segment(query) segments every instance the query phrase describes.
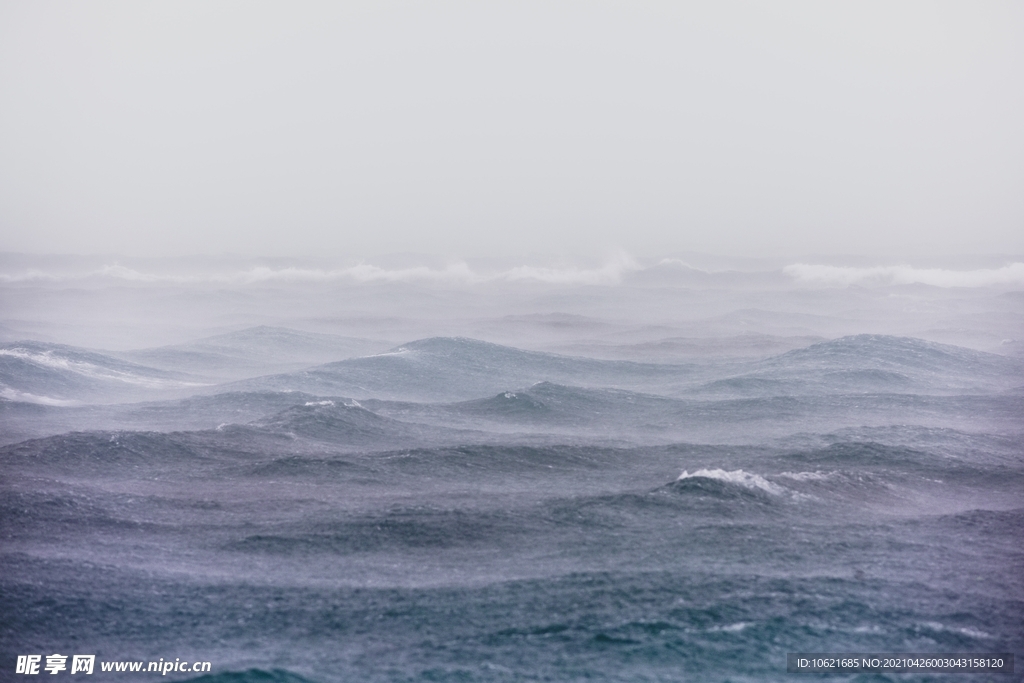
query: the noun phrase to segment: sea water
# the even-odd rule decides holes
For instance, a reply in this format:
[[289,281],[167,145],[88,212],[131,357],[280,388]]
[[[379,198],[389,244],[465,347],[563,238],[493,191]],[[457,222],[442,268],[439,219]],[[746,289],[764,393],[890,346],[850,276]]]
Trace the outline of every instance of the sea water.
[[[210,673],[171,671],[162,679],[216,681],[576,681],[784,680],[789,652],[1021,652],[1024,647],[1024,471],[1022,364],[1015,359],[906,338],[864,335],[823,342],[763,360],[692,365],[607,361],[532,352],[459,338],[433,338],[348,361],[216,387],[192,398],[78,408],[6,401],[5,425],[24,436],[0,449],[3,472],[0,648],[7,681],[17,655],[92,654],[98,662],[210,661]],[[96,664],[95,680],[147,680],[157,673],[105,672]],[[9,347],[6,370],[45,349]],[[51,348],[45,368],[52,370],[62,351]],[[928,675],[900,675],[900,680],[931,680]]]

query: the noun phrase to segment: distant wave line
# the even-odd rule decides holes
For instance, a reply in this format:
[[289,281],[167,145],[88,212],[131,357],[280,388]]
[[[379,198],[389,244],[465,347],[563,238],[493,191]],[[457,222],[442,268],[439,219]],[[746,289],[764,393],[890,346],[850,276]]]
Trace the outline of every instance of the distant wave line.
[[[681,265],[691,271],[707,274],[718,272],[699,269],[679,259],[663,259],[651,266],[642,266],[627,254],[621,253],[603,265],[591,268],[571,267],[548,267],[525,265],[490,272],[474,270],[464,261],[454,262],[442,268],[433,268],[425,265],[390,269],[364,262],[345,267],[329,269],[292,266],[278,268],[257,266],[231,272],[185,273],[144,272],[117,263],[86,272],[59,274],[31,268],[20,273],[0,273],[0,282],[11,283],[78,281],[93,279],[108,279],[145,284],[193,284],[256,285],[264,283],[327,283],[331,282],[378,283],[418,282],[457,285],[470,285],[506,282],[533,282],[557,285],[611,286],[621,284],[626,274],[670,265]],[[856,285],[871,286],[922,284],[946,288],[959,287],[1024,286],[1024,263],[1015,262],[999,268],[967,270],[916,267],[905,265],[854,267],[801,263],[788,264],[780,271],[798,284],[836,287]]]
[[799,282],[840,286],[848,286],[856,284],[877,285],[923,284],[946,288],[959,287],[978,287],[1008,285],[1024,285],[1024,263],[1016,262],[999,268],[961,271],[935,268],[918,268],[907,265],[860,267],[848,267],[799,263],[786,266],[782,271]]
[[146,273],[117,264],[104,266],[97,270],[75,275],[56,275],[36,270],[30,270],[20,274],[0,274],[0,282],[17,282],[79,280],[94,278],[110,278],[142,283],[198,284],[207,283],[242,284],[256,284],[264,282],[325,282],[343,280],[362,282],[439,282],[459,284],[476,284],[505,281],[534,281],[552,284],[617,285],[625,273],[640,268],[630,257],[623,255],[597,268],[555,268],[524,265],[497,272],[483,273],[475,271],[464,262],[453,263],[441,269],[422,266],[398,269],[388,269],[367,263],[331,270],[298,267],[274,268],[259,266],[231,273],[180,274]]

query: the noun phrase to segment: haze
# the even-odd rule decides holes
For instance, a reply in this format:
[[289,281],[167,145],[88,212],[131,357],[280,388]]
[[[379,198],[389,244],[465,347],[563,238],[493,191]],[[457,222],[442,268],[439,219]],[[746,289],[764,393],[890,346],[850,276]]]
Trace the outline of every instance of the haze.
[[616,250],[650,258],[691,249],[733,255],[859,254],[887,259],[958,254],[1012,254],[1024,251],[1024,7],[1018,3],[816,3],[520,2],[512,3],[4,2],[0,7],[0,251],[136,255],[219,254],[362,257],[407,250],[471,258],[537,253],[601,255]]

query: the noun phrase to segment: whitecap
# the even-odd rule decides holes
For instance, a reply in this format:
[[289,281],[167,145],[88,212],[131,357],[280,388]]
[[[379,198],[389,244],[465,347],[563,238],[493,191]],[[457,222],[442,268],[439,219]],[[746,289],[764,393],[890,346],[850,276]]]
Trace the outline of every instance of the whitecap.
[[69,274],[53,274],[38,270],[29,270],[22,273],[0,273],[0,282],[15,282],[39,280],[74,280],[98,277],[132,282],[190,284],[218,283],[247,285],[271,282],[330,282],[347,280],[361,283],[376,282],[430,282],[469,285],[493,282],[514,282],[531,281],[551,284],[586,285],[616,285],[629,272],[641,270],[641,266],[624,251],[612,255],[605,264],[591,268],[568,266],[554,267],[522,265],[501,270],[477,271],[464,261],[451,262],[441,269],[423,265],[401,268],[387,268],[363,262],[347,266],[329,269],[293,266],[278,268],[255,266],[242,270],[206,273],[170,273],[144,272],[115,263],[85,273]]
[[777,485],[756,474],[748,473],[741,469],[730,471],[719,469],[700,469],[691,474],[685,469],[676,480],[683,480],[696,477],[708,478],[742,486],[749,489],[759,489],[775,495],[783,494],[783,489]]
[[94,379],[116,381],[151,388],[158,388],[192,386],[207,386],[201,383],[185,382],[176,380],[147,377],[124,371],[104,367],[85,361],[76,360],[55,354],[52,350],[41,352],[34,352],[20,347],[0,349],[0,356],[6,356],[15,358],[47,368],[73,373]]
[[861,267],[851,267],[798,263],[786,266],[782,272],[798,281],[837,286],[847,286],[855,284],[897,285],[910,284],[923,284],[941,287],[977,287],[1024,284],[1024,263],[1015,262],[996,269],[954,270],[935,268],[918,268],[908,265]]
[[984,639],[992,639],[996,637],[985,632],[969,627],[953,627],[937,622],[926,622],[922,625],[933,631],[941,631],[960,634],[971,638]]
[[714,632],[723,632],[734,633],[741,632],[753,624],[750,622],[737,622],[737,623],[721,626],[712,627],[707,631]]
[[42,396],[19,391],[10,387],[0,385],[0,397],[8,400],[26,403],[59,407],[67,407],[81,405],[78,401],[55,398],[46,396]]
[[820,471],[806,472],[787,472],[778,473],[778,477],[789,479],[796,481],[823,481],[832,477],[836,473],[832,472],[825,473]]

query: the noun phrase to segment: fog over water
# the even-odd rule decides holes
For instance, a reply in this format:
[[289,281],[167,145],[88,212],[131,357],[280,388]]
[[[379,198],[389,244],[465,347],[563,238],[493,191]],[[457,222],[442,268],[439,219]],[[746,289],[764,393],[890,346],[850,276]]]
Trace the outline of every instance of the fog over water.
[[827,338],[856,333],[899,334],[1002,353],[1018,348],[1022,337],[1019,292],[1024,283],[1024,262],[992,258],[965,268],[787,262],[782,259],[741,260],[696,254],[683,258],[640,259],[621,252],[603,260],[537,258],[530,262],[491,259],[453,260],[409,254],[347,262],[301,259],[255,259],[239,257],[153,258],[4,255],[0,260],[0,281],[6,314],[0,334],[9,341],[27,338],[115,350],[167,345],[262,324],[397,343],[426,335],[464,336],[546,350],[590,349],[587,353],[640,354],[667,339],[759,335]]
[[469,258],[531,253],[600,256],[609,248],[658,259],[682,251],[781,257],[808,254],[864,254],[880,261],[1024,252],[1024,130],[1024,9],[1012,2],[669,3],[665,2],[434,2],[271,3],[226,1],[216,2],[2,3],[0,10],[0,248],[7,251],[165,255],[215,254],[362,257],[408,251]]
[[[38,674],[117,681],[144,675],[197,683],[309,683],[441,681],[785,681],[788,652],[1014,654],[1019,673],[1024,643],[1024,109],[1024,11],[1018,3],[302,2],[225,2],[0,3],[0,682]],[[95,655],[93,673],[73,672],[73,655]],[[988,682],[992,675],[957,671],[942,680]],[[898,673],[922,683],[940,674]]]

